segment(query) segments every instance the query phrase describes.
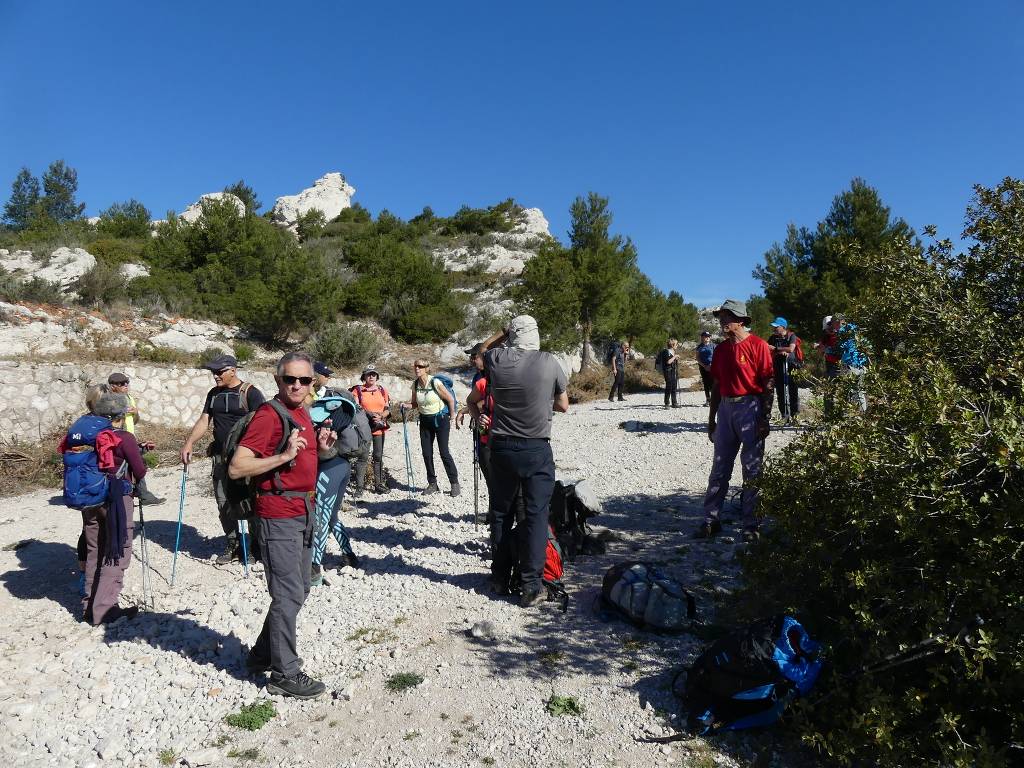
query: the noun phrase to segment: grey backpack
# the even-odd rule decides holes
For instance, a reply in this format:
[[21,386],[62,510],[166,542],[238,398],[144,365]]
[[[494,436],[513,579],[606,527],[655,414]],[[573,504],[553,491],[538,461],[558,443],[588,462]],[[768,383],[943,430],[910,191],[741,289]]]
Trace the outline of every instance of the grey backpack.
[[602,601],[639,627],[668,632],[683,631],[696,616],[696,605],[693,596],[677,581],[661,572],[653,563],[630,561],[613,566],[605,575],[602,588]]
[[325,395],[315,401],[309,409],[311,419],[316,426],[329,422],[335,410],[341,408],[352,417],[351,425],[339,432],[335,446],[338,456],[352,460],[364,455],[372,442],[372,434],[367,415],[350,393],[343,391],[329,389]]

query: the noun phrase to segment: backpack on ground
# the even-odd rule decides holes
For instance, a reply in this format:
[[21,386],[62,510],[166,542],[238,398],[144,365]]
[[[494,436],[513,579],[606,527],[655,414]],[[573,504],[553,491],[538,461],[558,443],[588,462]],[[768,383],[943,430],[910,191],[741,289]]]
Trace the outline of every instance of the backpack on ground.
[[77,509],[82,509],[103,504],[107,499],[110,478],[116,471],[113,450],[118,441],[109,418],[93,415],[85,415],[76,420],[69,429],[61,445],[63,470],[63,496],[65,505]]
[[[542,580],[547,592],[547,602],[558,602],[563,613],[567,611],[568,603],[568,595],[564,588],[563,580],[564,572],[564,564],[561,547],[552,527],[549,524]],[[508,586],[510,591],[514,594],[521,594],[522,589],[518,553],[518,531],[515,527],[506,540],[509,544],[513,567]]]
[[352,418],[349,426],[339,432],[336,443],[337,455],[348,460],[355,460],[365,453],[372,442],[372,431],[367,415],[350,392],[328,388],[323,397],[317,399],[310,408],[310,416],[314,426],[319,428],[331,420],[335,411],[340,408]]
[[805,364],[805,358],[801,339],[793,333],[794,339],[794,362],[791,366],[795,369],[803,368]]
[[605,554],[606,544],[593,534],[588,524],[588,519],[603,511],[600,503],[587,482],[565,483],[559,480],[555,484],[549,507],[549,521],[559,542],[562,552],[571,563],[578,554],[592,555]]
[[[824,664],[818,657],[819,643],[811,639],[802,625],[790,616],[780,615],[757,621],[745,628],[719,639],[701,653],[689,668],[677,676],[674,688],[687,713],[687,728],[694,733],[701,734],[771,725],[780,718],[790,700],[811,691]],[[680,682],[685,672],[685,683],[680,691]]]
[[[372,417],[367,414],[367,419],[370,425],[371,431],[387,430],[391,427],[386,412],[382,418]],[[363,387],[360,385],[355,385],[349,391],[355,394],[358,404],[362,409],[362,397]],[[384,387],[379,385],[378,387],[383,394],[386,403],[390,403],[390,397],[387,391]]]
[[[456,395],[452,378],[443,374],[436,374],[432,376],[427,384],[433,388],[433,380],[439,380],[448,391],[454,404],[458,405],[458,400]],[[444,417],[450,414],[450,410],[448,404],[442,400],[443,406],[441,410],[435,417],[435,423]]]
[[[224,473],[224,489],[230,508],[234,510],[240,519],[248,518],[254,513],[257,490],[257,477],[233,479]],[[232,426],[225,439],[221,454],[225,466],[229,465],[246,431],[259,409],[247,413]],[[284,405],[275,399],[270,399],[264,403],[278,415],[282,426],[282,437],[274,451],[274,455],[282,453],[286,446],[292,432],[299,428]],[[280,468],[273,471],[273,480],[275,487],[280,488]],[[292,492],[282,491],[282,495],[288,495]]]
[[639,627],[664,632],[677,632],[686,629],[696,616],[696,606],[694,598],[679,582],[663,573],[652,563],[630,561],[616,565],[609,569],[604,578],[602,588],[602,602],[613,609]]

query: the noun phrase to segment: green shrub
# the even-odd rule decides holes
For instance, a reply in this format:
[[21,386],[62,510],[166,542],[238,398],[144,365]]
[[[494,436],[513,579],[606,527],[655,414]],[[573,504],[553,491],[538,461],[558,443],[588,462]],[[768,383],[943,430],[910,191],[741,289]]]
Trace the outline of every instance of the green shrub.
[[323,231],[327,223],[325,215],[319,209],[313,208],[299,216],[296,223],[297,235],[300,242],[304,242],[311,239],[319,236]]
[[196,363],[196,367],[203,368],[206,364],[219,357],[225,354],[224,350],[219,346],[211,345],[198,354],[195,361]]
[[276,709],[271,701],[262,701],[242,706],[239,712],[230,714],[225,717],[226,724],[242,729],[254,731],[259,729],[277,715]]
[[548,713],[553,716],[581,716],[585,713],[582,705],[575,697],[569,696],[564,696],[552,694],[545,703],[545,708]]
[[126,282],[116,267],[98,261],[94,267],[84,274],[77,280],[75,288],[83,304],[96,306],[111,303],[125,295],[126,291]]
[[239,364],[244,364],[252,360],[255,356],[256,350],[254,346],[246,342],[236,341],[234,344],[234,355]]
[[342,367],[361,366],[376,360],[382,349],[379,334],[367,325],[353,322],[343,322],[327,326],[317,333],[311,341],[309,347],[316,359],[323,361],[330,365]]
[[147,240],[141,239],[123,239],[101,238],[89,243],[88,251],[97,258],[97,261],[113,266],[119,266],[125,263],[137,263],[142,260],[142,256]]
[[422,683],[424,679],[421,675],[414,673],[397,673],[388,678],[385,684],[387,690],[393,692],[400,692],[416,686]]
[[134,198],[124,203],[115,203],[101,213],[95,229],[101,236],[109,238],[137,238],[148,237],[150,233],[150,212],[144,205]]
[[20,279],[0,269],[0,299],[9,302],[25,302],[43,304],[64,305],[66,298],[57,285],[36,277],[25,280]]
[[[1024,182],[1007,179],[996,189],[977,188],[963,237],[974,245],[960,255],[946,239],[926,248],[902,239],[879,251],[850,253],[855,268],[876,278],[853,315],[877,354],[866,382],[870,406],[863,416],[852,409],[817,431],[808,432],[770,460],[760,480],[765,510],[777,523],[744,561],[748,601],[759,612],[798,611],[811,631],[829,644],[833,670],[818,685],[829,693],[827,704],[803,709],[797,722],[806,741],[841,763],[889,766],[1001,766],[1011,762],[1010,745],[1024,742],[1024,588],[1024,345],[1019,331],[1024,314]],[[942,654],[925,664],[846,679],[843,675],[875,663],[933,636],[941,637]],[[957,630],[978,614],[985,627],[957,640]]]

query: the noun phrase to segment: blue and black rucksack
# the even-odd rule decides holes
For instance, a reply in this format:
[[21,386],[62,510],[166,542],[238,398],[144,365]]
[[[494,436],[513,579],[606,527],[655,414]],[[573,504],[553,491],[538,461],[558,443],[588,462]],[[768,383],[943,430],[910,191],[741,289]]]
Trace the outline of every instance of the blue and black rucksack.
[[681,691],[679,686],[683,673],[678,676],[674,686],[677,696],[681,696],[687,713],[687,727],[693,733],[704,735],[716,732],[768,726],[777,722],[790,701],[809,692],[816,682],[824,662],[817,656],[821,645],[810,638],[803,626],[793,617],[780,615],[757,621],[745,628],[717,640],[699,656],[685,673],[685,681]]
[[106,503],[109,484],[109,474],[103,470],[111,468],[102,465],[109,463],[109,448],[116,440],[113,435],[111,420],[102,416],[86,415],[76,420],[71,426],[63,442],[63,496],[65,505],[77,509],[97,506]]
[[[453,402],[457,405],[458,399],[456,395],[452,378],[443,374],[436,374],[431,377],[430,386],[433,386],[433,380],[440,381],[450,394]],[[443,402],[443,406],[441,410],[435,417],[435,423],[439,421],[450,414],[449,408],[446,402]]]

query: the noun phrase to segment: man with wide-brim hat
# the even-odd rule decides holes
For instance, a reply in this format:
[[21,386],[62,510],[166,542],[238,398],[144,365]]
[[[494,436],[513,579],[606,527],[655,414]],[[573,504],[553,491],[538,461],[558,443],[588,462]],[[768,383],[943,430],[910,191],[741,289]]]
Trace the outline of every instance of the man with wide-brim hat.
[[714,458],[704,502],[704,522],[695,533],[695,538],[711,538],[721,530],[720,516],[728,490],[736,455],[740,452],[743,478],[742,509],[745,541],[757,539],[759,522],[756,512],[758,493],[753,481],[760,473],[763,461],[764,441],[770,431],[769,420],[773,401],[774,371],[771,348],[767,342],[751,333],[749,327],[751,320],[744,302],[728,298],[714,314],[719,322],[724,341],[715,347],[711,365],[711,373],[713,380],[708,426],[709,439],[714,443]]

